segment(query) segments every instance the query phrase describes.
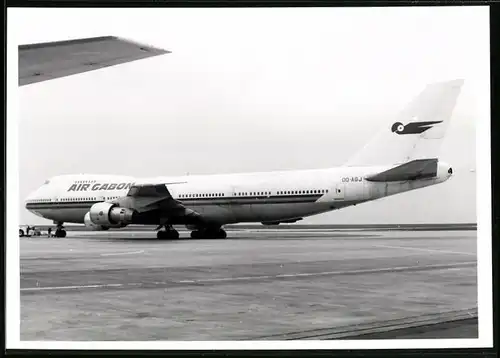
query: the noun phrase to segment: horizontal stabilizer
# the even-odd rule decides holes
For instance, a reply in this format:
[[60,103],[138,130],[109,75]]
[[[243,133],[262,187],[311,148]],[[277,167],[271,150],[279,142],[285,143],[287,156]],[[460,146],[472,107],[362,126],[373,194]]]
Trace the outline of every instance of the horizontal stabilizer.
[[437,176],[438,163],[438,159],[418,159],[406,163],[377,174],[366,177],[365,179],[369,181],[380,182],[403,181],[420,179],[431,178]]

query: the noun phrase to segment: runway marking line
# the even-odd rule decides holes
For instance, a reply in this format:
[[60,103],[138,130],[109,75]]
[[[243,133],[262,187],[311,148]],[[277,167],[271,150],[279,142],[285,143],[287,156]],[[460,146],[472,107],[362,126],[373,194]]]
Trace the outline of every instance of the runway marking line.
[[64,286],[42,287],[21,288],[21,291],[34,291],[53,290],[72,289],[91,288],[95,288],[116,287],[120,287],[125,285],[123,284],[96,284],[94,285],[86,285]]
[[429,249],[423,248],[419,248],[402,246],[390,245],[385,245],[381,244],[379,245],[374,245],[374,247],[392,248],[399,249],[430,252],[443,253],[457,254],[471,256],[477,256],[476,253],[460,252],[444,250]]
[[[464,262],[448,264],[424,265],[395,267],[371,269],[366,269],[343,271],[333,271],[314,273],[305,273],[287,274],[269,275],[253,276],[231,277],[194,280],[188,280],[172,281],[168,282],[172,284],[201,283],[232,281],[244,281],[274,278],[303,277],[307,277],[333,275],[353,274],[364,273],[371,273],[394,272],[415,269],[452,269],[457,267],[468,266],[478,263],[475,261],[467,261],[469,262]],[[167,282],[143,282],[145,283],[108,284],[104,284],[65,286],[41,287],[21,288],[20,291],[33,291],[77,289],[96,288],[121,287],[126,286],[140,286],[150,284],[167,284]]]
[[298,277],[323,276],[328,275],[356,274],[359,273],[375,273],[382,272],[401,271],[418,268],[434,268],[439,269],[454,268],[462,266],[468,266],[472,264],[476,264],[476,261],[469,261],[471,262],[466,262],[451,264],[423,265],[425,266],[406,266],[386,268],[353,270],[347,271],[333,271],[314,273],[281,274],[277,275],[248,276],[240,277],[219,278],[196,280],[185,280],[175,282],[177,283],[192,283],[215,282],[228,281],[247,280],[262,279],[275,278]]
[[113,256],[124,255],[128,255],[144,253],[144,250],[140,250],[138,251],[127,252],[109,253],[105,253],[99,255],[101,256]]
[[[110,256],[128,255],[139,254],[144,253],[144,250],[140,250],[138,251],[122,252],[100,253],[99,256],[105,256],[103,257]],[[44,257],[40,256],[34,256],[30,257],[23,257],[20,259],[25,260],[30,260],[51,259],[55,260],[59,259],[58,257],[54,256],[50,257],[48,256]],[[91,254],[85,258],[96,258],[96,256],[90,256],[98,253],[89,253],[88,251],[83,253],[85,253]],[[78,253],[80,252],[75,252],[75,250],[70,250],[72,254]],[[65,254],[64,252],[60,254]]]

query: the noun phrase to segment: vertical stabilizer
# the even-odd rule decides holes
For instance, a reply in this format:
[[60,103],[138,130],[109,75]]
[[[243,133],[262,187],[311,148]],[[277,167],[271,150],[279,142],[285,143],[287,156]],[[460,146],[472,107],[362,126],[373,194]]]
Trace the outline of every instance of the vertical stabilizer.
[[450,120],[458,96],[464,81],[459,79],[449,81],[430,84],[399,113],[395,118],[388,122],[384,126],[369,143],[347,161],[346,166],[395,165],[418,159],[438,158],[439,150]]

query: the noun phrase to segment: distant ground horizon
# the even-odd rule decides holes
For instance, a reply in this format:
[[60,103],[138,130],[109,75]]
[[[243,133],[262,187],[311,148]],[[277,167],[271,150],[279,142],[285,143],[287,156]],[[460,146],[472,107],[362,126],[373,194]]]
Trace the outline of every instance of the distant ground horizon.
[[[372,228],[376,229],[391,228],[411,229],[426,228],[440,229],[463,228],[472,228],[477,229],[477,223],[423,223],[413,224],[409,223],[391,224],[372,224],[368,223],[362,224],[294,224],[272,225],[264,225],[256,223],[239,223],[237,224],[228,224],[223,226],[226,228],[243,228],[278,229],[322,228],[330,228],[334,229],[351,228]],[[110,231],[153,231],[157,227],[153,225],[130,225],[126,227],[110,229]],[[84,224],[72,224],[68,225],[64,225],[65,228],[80,231],[87,229]],[[21,224],[22,227],[26,226],[42,228],[55,228],[55,224],[47,225],[41,225]],[[175,228],[184,227],[184,225],[174,225]]]

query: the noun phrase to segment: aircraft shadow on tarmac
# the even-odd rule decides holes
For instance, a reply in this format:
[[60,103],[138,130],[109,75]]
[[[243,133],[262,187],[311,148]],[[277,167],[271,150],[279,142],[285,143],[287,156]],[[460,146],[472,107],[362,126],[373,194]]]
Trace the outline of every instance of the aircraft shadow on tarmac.
[[165,240],[158,239],[152,234],[150,238],[146,235],[142,236],[76,236],[66,239],[79,240],[117,242],[133,242],[150,243],[154,242],[159,244],[162,243],[185,242],[219,242],[241,240],[264,240],[268,241],[273,240],[316,240],[355,239],[363,239],[378,238],[383,235],[377,234],[357,234],[335,233],[318,235],[313,233],[301,235],[293,234],[291,235],[271,233],[269,236],[266,232],[261,234],[259,234],[244,236],[240,235],[236,236],[229,236],[224,239],[194,239],[187,236],[182,236],[174,240],[165,239]]
[[[378,231],[364,232],[360,231],[350,232],[313,232],[253,232],[243,233],[240,231],[232,232],[228,232],[228,237],[224,239],[194,239],[189,237],[189,233],[181,232],[181,236],[177,239],[173,240],[163,239],[157,239],[155,232],[138,232],[136,235],[129,232],[119,232],[87,235],[80,235],[76,230],[72,235],[65,238],[32,237],[30,238],[25,237],[24,240],[48,240],[52,241],[67,240],[84,240],[92,242],[123,242],[156,243],[160,244],[164,243],[185,242],[216,242],[242,240],[268,241],[289,240],[295,241],[310,240],[318,241],[325,240],[367,240],[384,238],[384,240],[400,240],[405,238],[414,239],[418,238],[414,236],[408,236],[406,232],[402,232],[398,235],[390,234],[387,232]],[[432,233],[428,231],[419,235],[419,238],[435,238],[435,236],[441,236],[439,232]],[[471,237],[464,232],[463,235],[457,234],[454,239],[466,238]]]

